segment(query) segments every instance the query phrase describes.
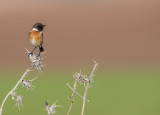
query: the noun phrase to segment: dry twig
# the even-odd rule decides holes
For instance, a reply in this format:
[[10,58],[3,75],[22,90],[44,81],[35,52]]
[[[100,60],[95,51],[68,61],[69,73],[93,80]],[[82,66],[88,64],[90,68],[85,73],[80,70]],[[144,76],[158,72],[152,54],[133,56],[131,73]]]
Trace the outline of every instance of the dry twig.
[[[7,94],[2,103],[0,109],[0,115],[2,115],[3,107],[6,101],[10,95],[12,96],[12,100],[16,100],[16,104],[19,108],[20,105],[22,105],[22,96],[16,94],[16,92],[15,92],[19,84],[22,83],[23,86],[30,88],[32,88],[32,86],[31,82],[35,80],[37,78],[35,78],[31,80],[26,80],[24,79],[29,72],[31,71],[30,68],[32,67],[29,67],[24,73],[17,83],[11,91]],[[32,64],[31,65],[40,71],[42,71],[42,67],[43,67],[42,63],[42,59],[41,56],[37,56],[34,54],[32,54],[26,49],[27,52],[29,57]]]
[[[90,83],[94,80],[92,80],[94,75],[95,74],[93,74],[98,64],[95,62],[93,69],[90,75],[90,77],[88,77],[86,76],[81,74],[81,72],[79,73],[74,74],[74,77],[75,81],[73,87],[73,89],[69,84],[68,82],[67,85],[72,91],[72,95],[70,96],[71,100],[71,104],[69,109],[67,115],[69,115],[70,112],[72,108],[74,101],[74,92],[76,94],[83,99],[83,103],[81,115],[85,114],[84,113],[84,111],[86,100],[88,102],[90,101],[86,99],[88,89],[90,85]],[[77,82],[83,83],[88,85],[85,86],[85,89],[84,96],[82,96],[78,93],[74,90],[76,90]]]
[[[12,96],[12,100],[16,99],[13,97],[16,96],[15,91],[16,90],[18,86],[26,76],[31,70],[30,71],[30,66],[24,73],[17,83],[12,90],[8,93],[4,99],[0,108],[0,115],[2,114],[3,107],[6,101],[10,94]],[[17,104],[20,105],[20,104],[21,103]],[[18,98],[18,100],[19,100],[19,99]]]
[[96,68],[98,64],[98,63],[95,62],[93,69],[90,75],[89,80],[87,83],[87,85],[86,85],[84,94],[83,98],[83,102],[81,115],[84,115],[84,111],[86,100],[87,92],[91,82],[89,82],[93,80],[92,79],[94,75],[95,74],[93,74],[96,69]]
[[[72,92],[73,91],[71,97],[70,95],[71,100],[71,104],[68,112],[67,115],[69,115],[70,112],[72,108],[72,106],[74,102],[74,95],[77,84],[77,80],[76,79],[73,86],[73,90],[72,87],[68,84],[70,83],[67,83],[67,86],[71,88]],[[82,96],[80,95],[79,95],[76,91],[77,95]]]

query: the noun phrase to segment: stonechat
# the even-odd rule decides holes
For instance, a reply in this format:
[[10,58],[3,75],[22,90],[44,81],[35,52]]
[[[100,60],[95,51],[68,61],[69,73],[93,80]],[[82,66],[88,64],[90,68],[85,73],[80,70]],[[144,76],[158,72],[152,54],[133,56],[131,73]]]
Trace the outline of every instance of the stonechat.
[[33,44],[34,48],[31,53],[32,54],[34,50],[38,47],[39,47],[39,55],[37,56],[40,56],[40,53],[44,51],[42,44],[43,44],[43,28],[47,25],[43,25],[42,23],[35,23],[32,28],[32,30],[28,33],[28,37],[31,44],[32,46]]

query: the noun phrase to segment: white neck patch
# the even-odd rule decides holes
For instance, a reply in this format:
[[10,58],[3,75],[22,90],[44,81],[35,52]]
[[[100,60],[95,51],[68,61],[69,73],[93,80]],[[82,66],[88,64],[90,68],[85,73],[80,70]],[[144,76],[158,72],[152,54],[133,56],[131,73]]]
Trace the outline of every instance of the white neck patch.
[[36,31],[40,31],[38,29],[34,28],[32,28],[32,30]]

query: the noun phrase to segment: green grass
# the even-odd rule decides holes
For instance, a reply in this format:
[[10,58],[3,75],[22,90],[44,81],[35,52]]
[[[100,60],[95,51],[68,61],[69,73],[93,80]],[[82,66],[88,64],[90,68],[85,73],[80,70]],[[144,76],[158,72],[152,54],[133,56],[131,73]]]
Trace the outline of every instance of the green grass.
[[[96,71],[96,76],[93,83],[91,88],[89,88],[87,98],[91,101],[86,103],[85,115],[159,115],[160,113],[160,72],[156,71],[144,71],[140,72],[132,71],[125,72],[119,71]],[[3,115],[48,115],[44,109],[45,101],[49,101],[49,104],[52,104],[56,100],[58,105],[63,105],[64,107],[57,108],[56,111],[57,111],[56,115],[66,115],[70,105],[70,101],[68,97],[70,96],[72,92],[66,85],[68,81],[72,86],[74,81],[72,77],[72,72],[68,71],[62,71],[64,72],[56,71],[47,71],[40,75],[40,76],[37,80],[33,82],[34,87],[35,85],[34,91],[28,90],[26,88],[19,86],[17,90],[17,94],[23,95],[23,106],[21,106],[20,110],[15,106],[15,102],[11,100],[11,97],[9,97],[4,106]],[[5,96],[11,89],[15,85],[19,78],[23,73],[15,72],[6,73],[1,71],[0,84],[0,104]],[[75,101],[70,115],[80,115],[82,106],[82,99],[75,94]],[[81,94],[83,94],[84,88],[84,84],[78,84],[77,91]],[[39,75],[38,73],[30,73],[27,77],[28,79],[35,77]]]

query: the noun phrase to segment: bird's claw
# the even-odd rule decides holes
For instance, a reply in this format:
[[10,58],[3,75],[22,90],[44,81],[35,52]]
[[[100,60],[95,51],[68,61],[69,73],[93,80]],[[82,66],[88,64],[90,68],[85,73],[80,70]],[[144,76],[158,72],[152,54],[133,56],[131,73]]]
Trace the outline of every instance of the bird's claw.
[[31,51],[29,54],[28,52],[28,58],[30,55],[34,55],[33,54]]
[[38,53],[37,57],[40,57],[40,51],[39,54]]

